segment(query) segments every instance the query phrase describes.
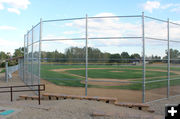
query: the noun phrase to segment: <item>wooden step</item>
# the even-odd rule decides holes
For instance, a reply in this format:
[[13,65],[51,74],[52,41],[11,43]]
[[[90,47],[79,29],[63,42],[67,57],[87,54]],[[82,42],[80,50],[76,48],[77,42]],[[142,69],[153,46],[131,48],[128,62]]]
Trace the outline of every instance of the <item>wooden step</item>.
[[23,95],[19,96],[19,99],[22,100],[27,100],[28,95],[27,97],[27,95]]
[[100,97],[97,96],[93,97],[92,97],[89,99],[99,101],[112,104],[116,104],[115,103],[117,100],[117,98],[104,97]]
[[145,111],[148,111],[149,107],[149,105],[141,103],[126,103],[118,102],[120,103],[115,103],[116,106],[119,106],[132,108]]
[[37,96],[31,96],[25,95],[21,95],[19,96],[20,100],[38,100],[40,98]]
[[41,95],[43,96],[43,98],[48,100],[52,100],[67,99],[73,99],[88,100],[100,101],[103,102],[113,104],[117,101],[117,98],[102,97],[94,96],[85,96],[71,95],[60,94],[52,93],[45,93]]
[[148,109],[147,112],[154,113],[155,111],[156,110],[150,109]]

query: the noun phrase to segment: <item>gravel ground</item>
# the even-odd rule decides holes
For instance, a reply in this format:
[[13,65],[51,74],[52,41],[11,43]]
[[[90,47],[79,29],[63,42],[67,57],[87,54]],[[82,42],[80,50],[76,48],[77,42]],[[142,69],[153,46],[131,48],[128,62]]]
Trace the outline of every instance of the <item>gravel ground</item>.
[[42,104],[39,106],[37,103],[37,101],[18,101],[11,103],[0,103],[1,106],[6,106],[13,108],[17,108],[21,110],[23,110],[22,111],[8,118],[9,119],[95,119],[93,118],[97,119],[100,117],[93,117],[91,116],[94,111],[102,111],[104,112],[117,113],[121,115],[116,115],[108,117],[101,117],[99,118],[116,119],[161,119],[164,117],[153,114],[141,111],[128,108],[121,107],[115,106],[111,104],[106,104],[102,102],[91,101],[81,100],[60,100],[58,101],[42,101]]
[[165,105],[168,104],[180,104],[180,96],[174,96],[176,97],[172,97],[168,99],[155,102],[149,103],[149,104],[151,108],[151,109],[155,110],[155,113],[158,114],[165,115]]

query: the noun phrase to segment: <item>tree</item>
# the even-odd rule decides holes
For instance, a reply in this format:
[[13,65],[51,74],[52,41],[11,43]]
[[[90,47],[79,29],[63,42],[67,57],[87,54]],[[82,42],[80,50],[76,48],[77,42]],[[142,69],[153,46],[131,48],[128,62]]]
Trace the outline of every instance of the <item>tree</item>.
[[111,63],[115,62],[120,63],[122,61],[120,60],[121,58],[120,54],[111,54],[110,57],[109,62]]
[[24,48],[23,48],[19,47],[21,48],[15,49],[15,51],[13,55],[13,57],[17,57],[24,56]]
[[[180,63],[180,61],[176,59],[180,59],[180,52],[176,49],[170,49],[170,55],[171,63]],[[165,51],[166,55],[166,56],[162,58],[164,59],[168,59],[168,50]],[[177,60],[172,60],[175,59]],[[166,62],[167,62],[167,61],[166,60]]]
[[121,53],[122,63],[129,63],[130,62],[129,58],[130,58],[129,54],[127,52],[123,52]]
[[138,54],[136,53],[134,54],[133,54],[129,57],[132,59],[140,59],[142,57]]
[[8,54],[4,53],[6,52],[1,51],[0,54],[0,67],[5,67],[5,60],[9,58]]
[[9,57],[5,52],[1,51],[0,54],[0,60],[4,60],[8,58]]
[[121,54],[121,58],[126,58],[126,59],[130,58],[129,54],[126,52],[122,52]]

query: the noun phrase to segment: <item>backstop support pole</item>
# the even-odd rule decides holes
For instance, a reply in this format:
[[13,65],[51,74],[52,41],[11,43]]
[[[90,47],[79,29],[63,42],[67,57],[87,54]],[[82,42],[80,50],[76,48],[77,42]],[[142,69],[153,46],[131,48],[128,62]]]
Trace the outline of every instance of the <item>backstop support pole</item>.
[[27,76],[26,81],[27,86],[29,83],[28,84],[29,78],[29,31],[27,31],[27,53],[26,51],[27,55],[27,60],[26,58],[27,62],[26,69],[27,67],[26,72],[26,78]]
[[8,74],[8,62],[7,60],[5,64],[5,68],[6,72],[5,70],[5,77],[7,83],[8,81],[8,77],[9,79]]
[[169,46],[170,48],[169,39],[170,41],[169,36],[169,19],[168,17],[167,24],[167,36],[168,44],[167,42],[168,47],[167,45],[168,49],[168,75],[167,88],[167,98],[169,98],[170,92],[170,51]]
[[86,68],[85,71],[86,69],[86,73],[85,86],[85,96],[87,96],[88,80],[88,15],[86,15],[86,60],[85,58],[86,62]]
[[142,50],[143,62],[143,76],[142,89],[142,102],[145,103],[145,88],[146,90],[145,85],[146,71],[146,67],[145,56],[145,36],[144,32],[145,34],[144,29],[144,12],[142,12],[142,48],[143,52]]
[[32,43],[31,56],[31,84],[32,86],[34,81],[33,72],[33,47],[34,49],[33,44],[33,25],[32,28],[32,37],[31,35],[32,39],[31,37]]
[[23,80],[25,83],[25,64],[26,56],[25,58],[26,53],[26,49],[25,42],[26,35],[24,35],[24,54],[23,67]]
[[38,77],[38,83],[40,86],[40,77],[41,75],[40,74],[41,70],[40,72],[41,68],[41,48],[42,34],[42,17],[40,20],[40,29],[39,42],[39,51],[38,64],[39,69],[38,74],[39,72]]

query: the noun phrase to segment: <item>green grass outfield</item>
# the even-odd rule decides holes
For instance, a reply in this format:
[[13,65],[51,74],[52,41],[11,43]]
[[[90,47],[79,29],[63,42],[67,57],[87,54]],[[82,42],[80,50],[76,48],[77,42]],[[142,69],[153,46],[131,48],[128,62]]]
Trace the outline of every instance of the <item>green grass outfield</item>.
[[[45,64],[41,64],[41,78],[42,78],[51,82],[55,84],[63,86],[84,87],[84,84],[81,83],[81,80],[85,80],[85,70],[79,69],[78,68],[85,68],[85,66],[83,65],[65,65]],[[129,81],[131,81],[129,80],[142,82],[142,77],[143,73],[142,70],[142,66],[132,66],[112,65],[90,65],[87,67],[92,68],[112,68],[110,69],[88,69],[88,77],[91,78],[101,78],[112,79],[125,80]],[[149,83],[146,84],[146,88],[147,90],[157,88],[166,87],[167,85],[167,72],[159,71],[156,70],[167,70],[167,66],[147,66],[146,69],[147,69],[146,74],[146,81],[163,80],[159,82]],[[89,87],[109,88],[114,89],[122,89],[141,90],[142,88],[142,83],[132,83],[130,84],[118,86],[107,86],[93,85],[89,85]],[[171,85],[180,85],[180,75],[172,71],[180,72],[180,67],[171,67],[171,73],[170,73],[173,79],[179,79],[177,80],[173,80],[171,81]],[[76,68],[78,69],[76,70],[69,70],[62,72],[58,72],[52,71],[50,70],[57,69],[69,69],[72,68]],[[117,72],[112,72],[114,71],[119,71]]]

